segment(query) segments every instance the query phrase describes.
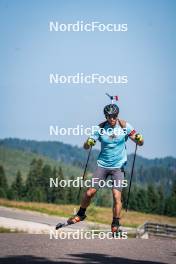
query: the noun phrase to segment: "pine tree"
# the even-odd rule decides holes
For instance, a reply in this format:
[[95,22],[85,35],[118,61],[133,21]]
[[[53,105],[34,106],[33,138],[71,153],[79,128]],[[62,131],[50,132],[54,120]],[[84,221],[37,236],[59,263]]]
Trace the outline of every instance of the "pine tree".
[[137,210],[143,212],[147,212],[148,210],[147,195],[147,193],[145,189],[144,188],[140,188],[140,186],[137,191],[136,196]]
[[159,204],[159,199],[158,195],[155,190],[153,186],[154,185],[149,184],[147,189],[147,193],[148,207],[148,212],[151,213],[157,213]]
[[24,192],[24,188],[22,178],[21,173],[19,170],[16,175],[15,181],[14,182],[11,187],[11,191],[13,195],[13,199],[19,200],[23,198]]
[[129,204],[128,208],[132,210],[136,210],[135,211],[138,209],[137,202],[137,191],[138,189],[136,185],[133,185],[131,189],[130,195]]
[[167,215],[172,216],[176,216],[176,182],[175,180],[172,186],[171,194],[166,200],[164,213]]
[[53,177],[54,180],[58,179],[58,187],[52,187],[52,200],[56,203],[60,203],[58,204],[64,203],[65,205],[66,201],[66,194],[67,188],[63,187],[61,187],[59,183],[61,182],[59,181],[65,180],[62,169],[61,165],[58,170],[55,168],[54,167],[53,174],[52,173]]
[[158,206],[157,213],[161,215],[165,214],[164,213],[165,204],[164,191],[162,186],[160,185],[157,189],[158,196],[159,200],[158,198],[159,202],[158,200]]
[[[71,186],[67,188],[66,189],[66,200],[67,204],[76,204],[77,202],[77,196],[78,190],[76,189],[72,186]],[[70,180],[74,180],[75,179],[74,176],[71,176]],[[76,196],[75,194],[76,192]]]
[[176,199],[176,180],[173,182],[171,194],[173,198],[174,196]]
[[[33,159],[30,165],[30,169],[27,177],[26,184],[26,196],[28,200],[33,201],[38,201],[38,197],[41,196],[41,192],[39,192],[40,182],[41,177],[42,173],[42,167],[43,163],[41,159],[38,160],[34,159]],[[37,194],[40,193],[40,195]],[[36,190],[37,188],[37,192]]]
[[128,190],[126,186],[124,189],[123,187],[122,194],[122,205],[125,210],[127,199]]
[[[56,203],[58,202],[57,197],[58,199],[57,195],[58,193],[57,186],[55,187],[56,186],[51,186],[50,189],[50,198],[52,203]],[[58,176],[58,172],[55,166],[52,171],[52,177],[54,181],[56,180]]]
[[52,176],[52,171],[51,166],[46,164],[46,166],[45,164],[42,170],[42,173],[40,181],[40,188],[46,198],[46,201],[50,203],[51,201],[52,203],[52,193],[51,189],[49,185],[50,181],[50,179]]
[[[66,199],[66,191],[65,187],[60,187],[58,191],[59,191],[59,200],[64,203],[66,203],[65,197]],[[59,181],[64,180],[65,180],[62,168],[60,165],[58,173]]]
[[0,197],[5,198],[7,197],[8,189],[8,185],[4,169],[2,165],[0,165]]

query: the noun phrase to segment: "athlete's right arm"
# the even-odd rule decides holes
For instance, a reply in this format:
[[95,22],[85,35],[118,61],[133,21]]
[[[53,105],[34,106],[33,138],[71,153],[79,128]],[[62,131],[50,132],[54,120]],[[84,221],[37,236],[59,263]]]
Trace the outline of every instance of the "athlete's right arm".
[[84,144],[83,146],[85,149],[89,149],[89,148],[94,146],[95,145],[97,140],[99,139],[100,135],[99,131],[99,127],[97,127],[92,133],[91,135]]

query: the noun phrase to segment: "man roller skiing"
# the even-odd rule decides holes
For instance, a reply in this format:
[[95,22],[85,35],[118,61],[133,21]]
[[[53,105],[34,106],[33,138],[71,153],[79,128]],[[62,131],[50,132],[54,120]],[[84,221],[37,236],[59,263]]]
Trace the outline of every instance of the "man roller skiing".
[[73,224],[82,221],[86,218],[85,212],[91,201],[91,200],[99,188],[100,187],[99,182],[103,180],[106,181],[108,176],[110,176],[112,181],[113,207],[113,217],[111,227],[113,233],[118,232],[120,224],[120,216],[122,205],[121,199],[122,185],[114,184],[118,182],[122,183],[124,179],[124,167],[127,161],[126,147],[125,143],[128,137],[138,145],[142,146],[144,142],[142,136],[142,135],[136,133],[133,127],[127,122],[123,120],[118,119],[119,109],[116,104],[112,103],[104,107],[104,112],[106,119],[106,121],[100,124],[98,129],[92,134],[84,144],[84,148],[87,149],[95,145],[95,144],[98,139],[101,143],[101,151],[98,157],[97,162],[97,168],[93,176],[93,179],[95,184],[86,191],[83,196],[80,207],[77,214],[67,220],[67,224]]

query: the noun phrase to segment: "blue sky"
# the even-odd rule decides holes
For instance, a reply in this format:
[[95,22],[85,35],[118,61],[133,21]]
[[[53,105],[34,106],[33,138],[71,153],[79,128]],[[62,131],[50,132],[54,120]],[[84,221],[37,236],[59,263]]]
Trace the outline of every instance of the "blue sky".
[[[40,1],[0,1],[0,29],[1,33],[0,50],[1,57],[0,64],[1,73],[0,78],[0,117],[1,121],[0,138],[13,137],[41,140],[57,140],[80,146],[86,138],[85,136],[67,136],[53,137],[49,136],[49,125],[56,125],[63,127],[74,127],[81,123],[84,127],[95,125],[103,120],[103,107],[110,102],[105,95],[106,92],[119,96],[120,117],[133,125],[145,137],[145,146],[139,150],[139,154],[149,158],[166,156],[171,155],[176,157],[175,138],[176,123],[175,118],[175,100],[176,96],[175,81],[176,55],[175,51],[176,43],[175,29],[176,25],[175,13],[176,7],[175,1],[58,1]],[[62,74],[73,74],[80,72],[87,74],[91,73],[128,75],[128,85],[87,85],[83,84],[57,85],[50,85],[48,76],[51,72]],[[49,32],[49,21],[57,21],[61,23],[74,23],[79,20],[85,22],[98,21],[104,23],[128,23],[128,32]],[[133,143],[128,143],[128,153],[132,152],[134,148]]]

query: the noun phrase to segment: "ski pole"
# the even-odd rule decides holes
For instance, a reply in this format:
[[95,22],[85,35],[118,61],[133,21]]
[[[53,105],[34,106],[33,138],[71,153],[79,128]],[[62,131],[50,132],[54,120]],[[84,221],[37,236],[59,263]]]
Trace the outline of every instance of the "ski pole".
[[[82,178],[83,180],[84,181],[87,169],[88,163],[89,161],[92,148],[92,146],[90,146],[90,148],[87,159],[83,174]],[[81,184],[79,190],[77,198],[78,200],[80,195],[81,189]]]
[[133,174],[135,162],[137,149],[137,142],[135,146],[135,150],[134,154],[132,167],[131,171],[130,182],[128,193],[126,207],[126,213],[128,209],[128,206],[130,194],[131,187]]

